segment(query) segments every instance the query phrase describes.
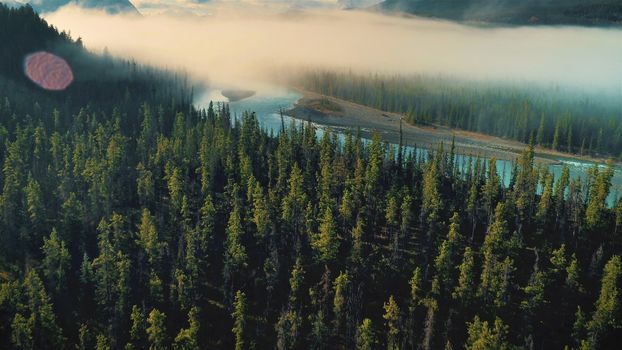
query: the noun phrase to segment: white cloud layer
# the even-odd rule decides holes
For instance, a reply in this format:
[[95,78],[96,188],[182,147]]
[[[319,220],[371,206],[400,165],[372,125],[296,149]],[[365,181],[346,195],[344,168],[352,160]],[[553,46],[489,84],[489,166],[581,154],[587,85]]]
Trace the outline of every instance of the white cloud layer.
[[232,11],[206,17],[157,15],[140,17],[112,15],[66,7],[55,13],[47,15],[46,19],[59,28],[70,30],[74,37],[81,36],[88,47],[98,50],[108,47],[112,53],[163,66],[186,69],[195,76],[224,84],[245,84],[260,77],[274,67],[305,67],[342,68],[365,72],[441,74],[471,79],[507,80],[573,86],[588,90],[599,89],[622,97],[621,30],[568,27],[475,28],[442,21],[395,17],[357,11],[316,10],[282,14],[260,14],[256,11]]
[[132,3],[144,14],[181,14],[210,15],[226,9],[229,10],[233,9],[247,11],[258,11],[284,12],[289,10],[306,9],[325,9],[348,8],[364,8],[378,3],[382,0],[132,0]]

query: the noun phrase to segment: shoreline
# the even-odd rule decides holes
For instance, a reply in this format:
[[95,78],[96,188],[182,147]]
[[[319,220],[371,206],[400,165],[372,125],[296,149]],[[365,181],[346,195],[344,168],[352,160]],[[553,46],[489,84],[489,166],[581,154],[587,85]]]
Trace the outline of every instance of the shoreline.
[[[435,148],[441,141],[447,149],[455,136],[456,153],[473,156],[492,157],[502,160],[514,161],[528,145],[518,141],[505,139],[495,136],[440,126],[417,126],[406,122],[401,114],[381,111],[374,108],[297,88],[293,89],[303,96],[295,104],[293,108],[286,110],[284,114],[299,120],[306,120],[332,128],[344,130],[360,128],[362,137],[370,139],[374,132],[378,132],[383,140],[395,144],[399,143],[399,125],[402,118],[402,125],[403,145],[408,146],[415,146],[423,148]],[[539,163],[552,164],[560,164],[564,161],[577,160],[597,164],[605,163],[608,159],[577,155],[552,150],[539,147],[535,147],[535,160]],[[621,166],[621,162],[613,161],[617,168]],[[327,108],[317,108],[321,106]]]

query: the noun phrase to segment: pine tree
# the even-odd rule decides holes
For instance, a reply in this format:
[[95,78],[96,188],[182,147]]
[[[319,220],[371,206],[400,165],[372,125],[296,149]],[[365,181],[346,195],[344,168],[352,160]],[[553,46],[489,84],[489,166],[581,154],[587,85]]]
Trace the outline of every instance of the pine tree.
[[261,239],[267,236],[269,232],[271,223],[270,213],[269,211],[268,204],[264,196],[263,190],[260,184],[256,181],[253,191],[253,223],[255,224],[256,232],[256,236]]
[[540,146],[543,146],[544,134],[545,122],[545,118],[544,113],[542,113],[538,129],[536,137],[536,144]]
[[235,295],[234,310],[232,315],[234,322],[234,326],[232,330],[235,337],[235,350],[243,350],[247,348],[250,344],[248,344],[247,331],[247,315],[246,294],[238,290]]
[[96,288],[95,293],[98,304],[104,309],[104,314],[110,319],[113,312],[116,293],[115,287],[118,280],[118,273],[116,265],[116,254],[110,239],[109,234],[108,223],[103,219],[98,227],[99,234],[98,239],[99,256],[93,260],[93,267],[95,272],[96,284]]
[[166,316],[161,312],[157,309],[153,309],[149,314],[147,321],[149,325],[146,331],[148,336],[148,340],[150,345],[149,350],[161,350],[168,349],[168,337],[166,329]]
[[30,270],[27,274],[22,285],[24,298],[24,314],[18,314],[14,317],[12,327],[13,331],[12,336],[13,343],[19,342],[23,348],[27,348],[31,345],[33,349],[48,348],[60,348],[65,341],[60,328],[57,323],[52,303],[44,288],[42,281],[34,270]]
[[43,270],[45,278],[54,292],[58,295],[66,286],[67,276],[70,265],[71,258],[68,250],[65,245],[65,242],[59,239],[56,229],[53,229],[49,238],[44,238],[43,251],[44,256],[43,261]]
[[196,350],[200,349],[198,339],[200,328],[199,315],[199,311],[197,307],[194,307],[190,309],[188,316],[189,328],[185,328],[180,330],[176,337],[174,341],[174,348],[178,350]]
[[427,223],[433,223],[437,221],[439,217],[439,213],[442,208],[441,196],[439,190],[439,182],[438,165],[435,161],[428,164],[428,165],[424,173],[423,183],[422,206],[422,214]]
[[11,341],[15,349],[31,350],[35,349],[34,345],[33,332],[34,331],[33,326],[30,322],[30,319],[26,319],[21,313],[16,313],[11,324],[12,333],[11,334]]
[[326,349],[328,346],[328,341],[329,329],[327,325],[326,325],[324,312],[320,308],[316,313],[310,316],[311,328],[311,332],[309,336],[310,340],[310,349],[318,350],[322,349]]
[[521,308],[527,312],[527,315],[535,316],[536,310],[540,307],[546,302],[544,298],[544,290],[546,286],[546,278],[544,273],[538,270],[535,270],[530,278],[528,285],[523,289],[525,294],[525,299],[521,303]]
[[615,207],[615,223],[614,236],[614,240],[618,240],[618,236],[622,233],[622,198],[620,199],[619,199],[617,204]]
[[481,321],[479,316],[475,316],[473,322],[468,323],[468,338],[466,346],[466,350],[501,350],[508,349],[509,345],[506,340],[508,331],[508,327],[498,318],[495,320],[493,328],[489,327],[488,321]]
[[558,120],[555,127],[552,145],[551,148],[554,150],[558,150],[559,146],[559,140],[561,136],[560,133],[561,124],[561,120]]
[[603,171],[598,171],[596,167],[594,168],[595,178],[590,188],[589,195],[590,199],[585,212],[585,222],[588,229],[596,229],[599,225],[603,224],[603,217],[607,209],[606,200],[610,190],[611,182],[614,172],[612,160],[610,161],[607,168]]
[[143,250],[151,267],[157,271],[162,260],[163,255],[163,251],[165,248],[165,243],[161,241],[155,222],[155,218],[150,214],[149,210],[145,208],[142,212],[140,224],[138,228],[138,244]]
[[304,280],[304,276],[305,272],[302,265],[302,261],[300,257],[297,257],[295,264],[292,269],[290,278],[289,279],[290,292],[289,297],[289,303],[292,305],[296,305],[299,300],[299,294],[301,290]]
[[355,225],[351,232],[352,238],[352,243],[350,255],[350,259],[354,264],[358,264],[362,265],[365,254],[364,253],[364,232],[365,234],[363,219],[360,217],[358,217]]
[[154,175],[143,163],[139,163],[136,169],[138,174],[136,182],[137,191],[139,198],[140,204],[144,206],[149,203],[153,203],[155,199],[155,190]]
[[469,306],[472,302],[475,293],[474,258],[474,253],[470,247],[466,247],[464,251],[462,262],[458,267],[459,272],[458,283],[453,293],[453,298],[458,300],[464,306]]
[[400,326],[400,310],[393,296],[391,295],[388,301],[384,305],[385,315],[384,313],[383,317],[386,321],[387,327],[387,348],[390,350],[395,350],[399,349],[400,345],[400,341],[399,336],[401,327]]
[[571,290],[577,292],[581,292],[582,288],[579,281],[580,277],[580,271],[577,259],[574,253],[573,254],[567,267],[566,268],[566,274],[565,285]]
[[439,296],[442,292],[447,290],[451,287],[452,279],[451,272],[452,274],[453,265],[451,259],[451,253],[448,241],[443,241],[440,248],[437,256],[434,261],[434,266],[436,273],[432,283],[432,292]]
[[537,317],[542,310],[547,301],[544,294],[547,286],[546,276],[544,272],[540,271],[536,265],[527,285],[522,289],[525,294],[524,300],[520,302],[520,307],[523,312],[524,317],[527,319],[529,336],[533,338],[533,332],[541,333],[537,329],[539,326],[536,321]]
[[414,216],[412,211],[413,199],[411,195],[407,195],[402,199],[402,203],[400,209],[401,222],[400,223],[400,231],[401,239],[408,238],[412,238],[411,236],[412,226],[414,222]]
[[198,225],[197,226],[197,238],[200,245],[200,251],[204,254],[202,263],[207,264],[209,256],[212,252],[211,247],[213,243],[215,236],[216,214],[217,216],[216,210],[211,195],[207,195],[199,212],[200,216]]
[[[577,306],[577,309],[574,315],[575,316],[574,321],[572,328],[572,338],[576,345],[581,345],[584,340],[586,345],[591,345],[585,338],[587,334],[587,323],[586,316],[583,312],[580,306]],[[589,346],[586,348],[589,349]]]
[[315,252],[318,262],[327,264],[333,261],[337,256],[339,245],[339,238],[337,235],[337,229],[333,218],[332,209],[329,207],[325,207],[319,227],[319,233],[312,235],[311,245]]
[[400,232],[398,226],[398,218],[399,220],[398,211],[398,205],[396,196],[390,193],[388,196],[387,202],[385,210],[385,219],[387,231],[387,235],[390,242],[392,267],[396,270],[398,269],[398,265],[400,258]]
[[429,350],[433,348],[433,344],[434,330],[436,316],[438,309],[438,303],[435,299],[427,298],[422,301],[422,303],[427,309],[425,322],[424,335],[422,343],[422,349]]
[[622,328],[622,319],[621,315],[622,309],[622,303],[620,297],[620,287],[622,283],[622,263],[620,257],[616,255],[611,258],[604,267],[600,293],[595,305],[595,310],[588,327],[590,335],[590,343],[597,347],[601,345],[615,342],[615,339],[607,339],[608,336],[613,336],[613,331]]
[[408,307],[408,318],[406,330],[407,341],[411,348],[414,348],[416,345],[416,335],[415,331],[416,315],[416,311],[418,307],[421,304],[423,297],[422,272],[420,267],[416,267],[411,278],[409,282],[410,286],[410,297]]
[[79,329],[78,342],[79,343],[75,346],[77,350],[88,350],[93,348],[93,344],[92,335],[87,325],[86,324],[82,324]]
[[131,349],[143,349],[147,341],[147,335],[146,331],[147,327],[146,323],[146,319],[144,311],[136,305],[133,305],[132,310],[130,316],[131,323],[130,332],[130,341]]
[[339,215],[345,224],[349,224],[352,220],[354,215],[355,205],[354,200],[354,196],[351,190],[347,186],[344,190],[340,205],[338,209]]
[[501,189],[501,185],[499,177],[497,173],[496,163],[496,159],[494,157],[489,160],[488,177],[486,178],[486,182],[482,190],[482,195],[485,207],[487,211],[489,220],[491,218],[496,201],[500,193]]
[[341,326],[343,322],[344,315],[346,311],[345,309],[347,301],[348,295],[348,290],[350,282],[349,277],[347,271],[345,272],[341,272],[335,280],[333,284],[334,291],[333,306],[333,312],[335,316],[335,330],[339,331]]
[[434,261],[434,266],[436,274],[432,284],[432,289],[434,293],[438,294],[451,291],[453,287],[452,285],[454,280],[453,276],[454,264],[454,260],[461,238],[459,231],[459,217],[457,212],[452,217],[449,231],[446,239],[442,242],[437,256]]
[[484,242],[481,248],[481,252],[484,259],[481,276],[481,281],[478,292],[479,296],[483,297],[485,302],[492,301],[494,306],[501,307],[505,305],[507,297],[511,275],[514,270],[513,261],[508,255],[502,260],[503,255],[508,253],[508,241],[507,222],[504,217],[505,213],[505,207],[503,203],[499,203],[495,213],[495,219],[489,229]]
[[373,201],[378,199],[378,193],[380,182],[384,155],[384,151],[382,148],[381,141],[379,133],[375,132],[372,136],[372,141],[369,147],[369,154],[367,166],[365,170],[364,181],[365,185],[365,195]]
[[110,341],[105,335],[101,334],[99,334],[96,338],[96,345],[95,349],[98,350],[111,350]]
[[233,210],[230,214],[226,230],[225,253],[224,275],[226,288],[225,293],[229,293],[233,291],[234,286],[230,285],[247,264],[247,260],[248,258],[246,248],[242,243],[244,233],[241,214],[237,204],[235,204]]
[[521,234],[523,223],[526,219],[530,218],[533,211],[534,203],[534,195],[537,182],[538,174],[537,170],[534,167],[534,161],[535,153],[532,145],[528,145],[530,146],[522,152],[519,158],[514,171],[515,182],[512,187],[516,198],[514,202],[517,210],[518,218],[518,226],[517,231]]
[[170,199],[170,203],[175,213],[179,212],[181,209],[182,200],[184,191],[184,180],[182,172],[179,168],[174,166],[169,163],[166,168],[169,194]]
[[140,136],[137,141],[137,145],[138,151],[141,154],[143,162],[147,160],[148,152],[152,149],[155,144],[156,124],[154,120],[152,115],[150,106],[146,102],[141,106],[143,119],[142,117]]
[[296,311],[291,310],[287,311],[282,311],[275,328],[277,335],[276,347],[280,350],[294,349],[297,348],[299,335],[301,331],[302,324],[302,320],[299,314]]
[[356,350],[371,350],[375,349],[376,344],[376,340],[373,327],[372,322],[369,318],[365,318],[362,323],[357,329],[356,344]]
[[422,272],[420,267],[416,267],[411,278],[409,282],[410,286],[410,302],[409,307],[413,313],[415,307],[421,302],[423,289],[422,282]]
[[552,205],[553,195],[552,190],[553,192],[553,179],[552,175],[547,173],[545,177],[544,185],[538,206],[538,209],[536,215],[536,219],[542,222],[546,222]]
[[33,231],[34,237],[38,238],[36,234],[41,230],[46,220],[45,213],[45,206],[43,202],[43,197],[39,183],[31,177],[30,175],[25,189],[26,205],[27,210],[30,221],[31,228]]
[[307,204],[307,197],[303,188],[303,179],[301,171],[297,164],[294,164],[292,168],[288,182],[289,193],[283,198],[281,207],[282,213],[282,219],[288,224],[294,235],[299,234],[302,227],[303,212]]

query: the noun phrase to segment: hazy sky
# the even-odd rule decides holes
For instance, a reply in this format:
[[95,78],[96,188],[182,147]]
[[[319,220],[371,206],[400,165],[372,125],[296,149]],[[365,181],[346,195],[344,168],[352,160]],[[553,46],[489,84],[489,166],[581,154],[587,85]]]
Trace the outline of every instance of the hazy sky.
[[358,11],[316,10],[284,14],[270,12],[233,10],[202,18],[164,15],[134,16],[115,16],[69,7],[46,16],[47,20],[59,28],[71,31],[74,37],[81,36],[88,47],[97,51],[107,47],[113,54],[131,57],[156,65],[186,69],[195,76],[222,84],[245,84],[261,76],[269,68],[306,66],[350,69],[363,72],[410,73],[440,74],[472,79],[505,80],[576,86],[587,90],[600,89],[622,96],[622,31],[618,29],[563,27],[478,28],[441,21],[394,17]]

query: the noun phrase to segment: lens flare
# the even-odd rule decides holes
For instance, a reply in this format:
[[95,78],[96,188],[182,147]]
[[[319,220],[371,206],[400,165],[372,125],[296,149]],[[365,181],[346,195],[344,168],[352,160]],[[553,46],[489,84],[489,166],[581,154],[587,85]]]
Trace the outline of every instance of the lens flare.
[[72,83],[74,78],[73,73],[68,63],[62,58],[48,52],[40,51],[26,56],[24,64],[24,72],[28,78],[43,89],[53,91],[60,91],[64,90]]

